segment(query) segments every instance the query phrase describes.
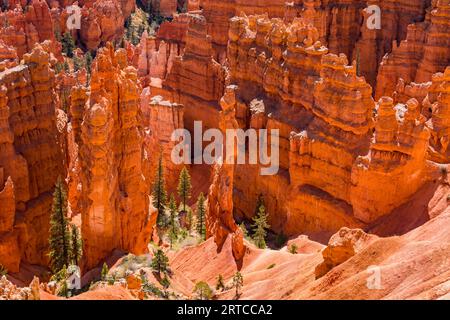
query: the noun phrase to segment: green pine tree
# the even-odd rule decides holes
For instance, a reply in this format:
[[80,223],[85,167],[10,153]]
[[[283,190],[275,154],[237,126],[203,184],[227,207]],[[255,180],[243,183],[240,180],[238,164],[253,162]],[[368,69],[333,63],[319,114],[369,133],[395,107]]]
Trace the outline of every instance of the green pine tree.
[[165,217],[165,213],[164,213],[167,200],[167,194],[165,186],[164,171],[162,157],[162,155],[160,155],[159,161],[154,183],[152,189],[152,198],[153,206],[156,208],[158,213],[157,224],[159,228],[164,228],[166,224]]
[[243,277],[242,275],[238,270],[233,277],[233,286],[235,289],[235,293],[236,299],[240,299],[239,298],[241,294],[241,289],[243,285]]
[[169,207],[170,216],[169,217],[169,233],[170,245],[171,249],[173,247],[173,243],[178,239],[178,233],[179,231],[177,217],[177,206],[176,204],[174,195],[172,194],[170,198]]
[[65,264],[62,269],[59,271],[59,275],[58,276],[59,280],[57,294],[58,296],[68,298],[70,293],[67,282],[67,270]]
[[83,60],[75,56],[73,59],[74,69],[75,73],[76,72],[82,69],[84,66]]
[[183,209],[183,211],[186,211],[186,204],[189,199],[190,199],[191,195],[191,191],[192,187],[191,182],[191,178],[189,174],[189,172],[186,167],[184,167],[181,172],[179,178],[178,191],[178,195],[182,203]]
[[197,299],[200,300],[209,300],[212,298],[213,294],[212,290],[206,282],[202,281],[198,282],[197,282],[193,290],[193,292],[197,295]]
[[150,15],[152,15],[153,11],[153,9],[152,0],[146,0],[145,11],[147,13]]
[[258,197],[256,204],[256,205],[254,213],[256,216],[259,212],[259,210],[261,206],[265,206],[264,202],[264,198],[263,195],[260,194]]
[[225,288],[224,279],[222,275],[223,274],[219,274],[218,279],[217,277],[216,290],[224,290]]
[[102,267],[101,274],[101,279],[102,281],[106,281],[108,277],[109,270],[108,266],[105,261]]
[[162,249],[158,249],[154,254],[151,264],[151,266],[154,272],[158,273],[160,275],[161,273],[165,273],[168,271],[169,261],[168,257],[166,255]]
[[75,265],[79,265],[79,262],[82,256],[82,241],[79,230],[77,226],[73,224],[71,224],[71,243],[72,247],[71,252],[71,262]]
[[85,55],[85,64],[88,75],[92,74],[91,73],[91,70],[93,59],[92,55],[90,51],[88,51]]
[[192,230],[193,226],[193,216],[192,209],[188,208],[186,216],[187,231],[190,232]]
[[67,195],[64,183],[60,177],[59,177],[55,186],[55,190],[53,196],[53,205],[50,219],[49,242],[49,246],[50,250],[49,254],[51,267],[54,273],[56,273],[61,270],[64,266],[68,266],[72,255],[71,250],[71,245],[69,227],[67,217],[67,210],[68,206],[67,199]]
[[200,193],[197,204],[197,231],[203,241],[206,240],[206,227],[205,214],[206,216],[205,199],[203,193]]
[[266,248],[266,244],[265,239],[267,234],[266,229],[267,229],[271,228],[267,221],[267,214],[266,214],[264,205],[260,205],[259,210],[257,215],[253,218],[254,224],[252,225],[254,233],[253,235],[253,239],[257,247],[262,249]]
[[72,58],[74,57],[73,52],[75,49],[76,48],[74,40],[70,32],[65,32],[67,33],[64,33],[61,43],[62,43],[62,51],[67,57]]
[[248,232],[244,222],[242,222],[239,226],[242,231],[243,235],[244,238],[248,238]]
[[67,73],[71,72],[70,71],[70,67],[67,61],[65,59],[63,66],[64,71]]

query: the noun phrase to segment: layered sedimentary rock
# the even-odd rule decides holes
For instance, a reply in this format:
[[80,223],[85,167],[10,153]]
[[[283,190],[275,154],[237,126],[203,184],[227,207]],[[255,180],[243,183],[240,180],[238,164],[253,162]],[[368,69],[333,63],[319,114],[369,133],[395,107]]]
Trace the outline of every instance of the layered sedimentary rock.
[[[226,1],[206,0],[201,3],[208,22],[208,32],[212,37],[213,45],[217,54],[216,58],[222,61],[225,57],[225,50],[228,39],[227,35],[229,24],[229,19],[242,13],[249,15],[260,14],[268,14],[270,18],[279,17],[290,23],[296,17],[301,16],[318,30],[320,40],[335,54],[343,53],[355,60],[358,51],[361,64],[361,71],[371,85],[375,84],[377,66],[386,52],[391,52],[392,42],[406,39],[406,29],[409,23],[424,20],[425,10],[430,4],[431,0],[415,0],[411,1],[403,0],[371,1],[349,0],[306,0],[282,1],[265,1],[231,0]],[[374,15],[379,7],[381,15],[380,28],[372,28]]]
[[223,61],[225,58],[226,47],[228,40],[229,19],[243,12],[249,15],[252,14],[259,14],[268,13],[272,17],[283,17],[286,0],[266,0],[255,2],[256,1],[236,0],[228,0],[224,1],[216,0],[206,0],[201,2],[201,6],[208,25],[208,33],[211,37],[213,46],[216,52],[215,58],[219,61]]
[[135,68],[127,67],[127,59],[125,50],[114,51],[112,45],[108,45],[100,50],[92,68],[92,77],[89,97],[86,103],[81,126],[81,143],[79,151],[80,173],[82,233],[84,244],[85,267],[89,269],[95,266],[116,249],[137,253],[145,253],[154,220],[149,211],[148,192],[142,169],[143,139],[139,117],[139,86]]
[[384,95],[392,95],[399,79],[402,78],[405,83],[409,83],[414,82],[418,83],[430,81],[434,73],[441,72],[450,64],[450,2],[447,0],[436,0],[432,2],[432,7],[427,13],[425,21],[409,25],[407,32],[406,40],[402,41],[399,45],[394,44],[391,53],[384,57],[381,63],[377,80],[377,84],[376,97],[378,98]]
[[50,67],[50,55],[41,46],[37,46],[30,54],[24,54],[24,63],[0,73],[1,103],[0,110],[0,144],[1,148],[0,161],[0,188],[2,192],[1,206],[3,224],[0,233],[0,258],[2,265],[5,258],[12,272],[17,272],[20,260],[30,263],[45,265],[47,260],[47,251],[49,218],[54,184],[58,176],[63,174],[61,150],[58,144],[55,114],[56,98],[54,88],[54,74]]
[[446,163],[450,162],[450,152],[449,148],[450,140],[450,67],[447,67],[444,73],[439,73],[433,76],[432,84],[429,89],[429,93],[424,102],[424,107],[431,110],[431,117],[428,124],[431,133],[430,146],[430,151],[429,153],[432,160],[441,163]]
[[146,167],[145,174],[148,181],[154,180],[156,175],[160,154],[162,157],[164,169],[166,186],[168,190],[176,190],[179,175],[182,168],[182,164],[176,164],[172,158],[172,151],[177,143],[177,141],[172,141],[172,134],[179,129],[183,129],[183,106],[163,100],[162,96],[157,96],[150,98],[150,90],[146,87],[141,96],[141,103],[140,107],[142,114],[142,121],[144,128],[144,157],[148,162]]
[[170,72],[175,58],[179,54],[179,50],[176,44],[172,45],[163,41],[157,42],[155,38],[149,38],[147,32],[144,32],[138,45],[134,50],[132,62],[137,68],[139,77],[143,86],[154,85],[161,82]]
[[[229,163],[226,159],[222,159],[222,161],[215,164],[213,179],[208,196],[208,209],[206,219],[206,225],[207,237],[213,237],[217,246],[221,249],[228,236],[232,236],[232,249],[233,255],[236,261],[241,261],[245,253],[245,247],[243,243],[243,235],[242,231],[235,222],[233,212],[234,165]],[[221,99],[221,105],[222,109],[220,117],[220,128],[223,133],[228,129],[237,129],[238,125],[236,118],[236,110],[235,87],[231,86],[226,89],[225,96]],[[227,157],[233,157],[236,155],[227,155]]]
[[366,234],[362,229],[354,229],[342,228],[339,232],[333,235],[330,239],[326,248],[321,252],[324,260],[321,264],[316,267],[315,272],[316,278],[319,278],[335,267],[341,264],[360,252],[372,243],[377,240],[377,236]]
[[171,46],[174,45],[178,48],[178,55],[181,55],[185,45],[187,31],[193,15],[188,13],[184,13],[180,14],[175,14],[172,21],[164,21],[160,26],[157,33],[157,41],[163,41],[170,44]]
[[17,55],[21,58],[25,53],[31,51],[35,44],[47,40],[54,40],[54,30],[50,10],[45,0],[33,0],[30,5],[27,6],[27,11],[23,10],[21,6],[15,7],[11,10],[0,13],[0,23],[3,27],[0,31],[0,38],[8,45],[15,47],[17,51]]
[[[343,227],[364,227],[407,200],[426,180],[424,173],[428,134],[420,117],[420,112],[417,101],[411,100],[407,104],[386,106],[381,101],[374,124],[372,117],[375,107],[372,97],[372,89],[363,78],[356,75],[356,65],[349,65],[345,55],[326,54],[328,50],[320,43],[318,31],[302,19],[294,19],[293,23],[286,25],[279,19],[269,19],[265,16],[232,18],[230,25],[230,41],[228,47],[231,82],[237,84],[237,119],[242,129],[279,129],[279,173],[272,176],[260,176],[260,166],[237,165],[235,169],[234,205],[237,215],[249,218],[253,215],[257,200],[261,195],[264,199],[272,229],[289,234],[307,233],[322,239]],[[383,130],[388,130],[390,139],[383,140]],[[385,187],[390,183],[389,196],[384,197]]]
[[17,51],[14,47],[7,45],[2,41],[0,41],[0,72],[6,70],[4,69],[10,68],[16,65],[17,65],[18,61]]
[[80,36],[80,40],[86,45],[87,49],[91,50],[95,49],[102,44],[104,45],[106,42],[120,39],[124,31],[124,22],[127,17],[122,10],[122,7],[120,2],[116,0],[110,0],[108,1],[97,1],[91,6],[87,5],[82,7],[82,12]]
[[358,158],[352,172],[352,200],[355,216],[366,223],[374,221],[410,198],[423,184],[426,179],[426,152],[428,147],[429,133],[425,128],[425,121],[418,121],[420,114],[417,100],[411,99],[405,104],[394,105],[392,98],[382,97],[378,103],[374,138],[371,145],[369,155]]
[[205,18],[199,15],[193,15],[186,38],[186,46],[183,55],[179,56],[174,59],[171,71],[163,83],[163,88],[166,93],[162,95],[168,100],[184,105],[185,109],[184,116],[185,127],[193,133],[194,120],[202,121],[203,129],[212,128],[217,128],[219,121],[219,101],[223,94],[225,79],[225,72],[222,66],[213,59],[213,54],[211,40],[207,32],[207,26]]

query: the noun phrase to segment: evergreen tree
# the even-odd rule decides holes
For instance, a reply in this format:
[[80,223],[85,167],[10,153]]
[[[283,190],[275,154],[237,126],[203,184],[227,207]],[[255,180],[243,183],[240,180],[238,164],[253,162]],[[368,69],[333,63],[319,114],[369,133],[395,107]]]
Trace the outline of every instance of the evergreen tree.
[[183,211],[186,211],[186,206],[187,200],[189,200],[191,196],[191,191],[192,187],[191,182],[191,178],[189,174],[189,172],[186,167],[184,167],[181,172],[179,178],[178,191],[178,195],[182,203],[183,207]]
[[259,210],[261,206],[265,206],[264,201],[264,199],[262,195],[260,194],[258,197],[256,204],[256,205],[254,213],[256,216],[259,212]]
[[267,221],[267,214],[266,214],[264,205],[259,206],[259,211],[257,215],[253,218],[254,224],[252,225],[254,233],[253,235],[253,239],[257,247],[262,249],[266,248],[266,244],[265,239],[267,234],[266,229],[270,228],[270,226]]
[[76,225],[72,224],[71,225],[71,243],[72,247],[71,252],[72,256],[71,257],[71,261],[74,265],[78,265],[80,260],[82,256],[82,240],[80,235],[79,230]]
[[235,288],[235,292],[236,298],[237,300],[239,298],[241,293],[240,291],[243,285],[243,278],[242,274],[238,271],[238,273],[237,271],[233,277],[233,287]]
[[67,282],[67,270],[65,264],[59,273],[58,277],[59,279],[59,284],[57,294],[58,296],[68,298],[70,293]]
[[248,231],[246,227],[244,222],[242,222],[239,226],[241,229],[243,233],[243,237],[246,238],[248,238]]
[[85,55],[85,64],[88,75],[90,76],[91,72],[91,68],[93,59],[92,55],[90,51],[88,51]]
[[81,59],[75,56],[73,59],[74,67],[74,71],[76,72],[80,70],[84,67],[83,62]]
[[62,41],[62,51],[67,57],[72,58],[73,58],[73,52],[75,49],[76,48],[74,40],[70,32],[66,32],[63,36]]
[[50,250],[49,254],[51,267],[54,273],[56,273],[66,266],[70,264],[71,255],[71,248],[69,228],[67,218],[67,195],[64,184],[61,178],[59,177],[56,184],[53,196],[53,205],[50,219],[49,242],[49,246]]
[[64,71],[67,73],[71,72],[70,71],[70,67],[67,61],[65,59],[63,66]]
[[169,233],[170,245],[172,249],[173,242],[177,241],[178,235],[178,231],[177,210],[177,206],[176,204],[174,195],[172,194],[170,198],[169,207],[170,216],[169,219]]
[[167,257],[162,249],[158,249],[155,253],[154,251],[154,256],[151,263],[151,266],[154,272],[159,273],[157,274],[166,273],[168,270],[168,261],[169,263],[168,257]]
[[154,183],[152,189],[152,199],[153,205],[157,210],[158,213],[157,224],[159,228],[165,228],[165,218],[164,213],[165,207],[167,200],[167,193],[165,187],[164,171],[162,159],[162,155],[160,155],[159,161]]
[[224,280],[222,274],[219,274],[218,279],[217,277],[216,290],[224,290],[225,288]]
[[188,230],[186,231],[191,231],[193,226],[193,217],[192,210],[189,208],[187,212],[186,219],[187,226]]
[[105,261],[102,267],[101,274],[101,279],[102,281],[106,281],[108,276],[109,270],[108,266]]
[[206,240],[206,229],[205,216],[206,212],[205,203],[205,198],[203,194],[204,193],[200,193],[197,204],[197,231],[200,236],[202,240]]
[[166,276],[165,275],[163,279],[161,279],[160,283],[163,287],[165,289],[169,288],[170,284],[170,281],[168,277]]
[[360,66],[361,68],[360,62],[361,64],[360,57],[360,50],[361,49],[357,48],[356,53],[356,75],[359,76],[360,76]]
[[292,244],[289,248],[289,252],[292,254],[297,254],[297,252],[298,248],[296,244]]
[[193,292],[198,296],[196,297],[200,300],[209,300],[212,298],[213,294],[212,290],[206,282],[202,281],[198,282],[197,282],[195,286]]
[[5,276],[8,274],[8,269],[2,265],[0,263],[0,277]]
[[153,12],[153,9],[152,0],[146,0],[145,12],[149,14],[151,16]]

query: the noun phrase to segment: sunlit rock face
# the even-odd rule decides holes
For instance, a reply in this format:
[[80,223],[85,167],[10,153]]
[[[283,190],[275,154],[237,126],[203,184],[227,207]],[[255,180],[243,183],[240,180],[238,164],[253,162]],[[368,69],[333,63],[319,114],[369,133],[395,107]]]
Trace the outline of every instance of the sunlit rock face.
[[[377,105],[372,97],[372,88],[364,79],[356,74],[357,64],[350,65],[345,55],[327,54],[327,48],[321,44],[318,30],[300,18],[288,24],[279,19],[268,19],[266,15],[231,18],[228,49],[231,83],[238,85],[236,115],[241,128],[257,128],[280,129],[280,170],[276,176],[261,176],[259,166],[237,165],[235,169],[234,207],[239,216],[249,219],[253,215],[258,197],[262,195],[265,201],[273,229],[288,234],[308,233],[323,239],[345,226],[356,227],[366,226],[404,202],[421,187],[426,180],[426,155],[429,134],[421,117],[417,100],[411,100],[404,104],[395,105],[391,98],[383,98]],[[385,130],[392,132],[389,139],[383,140]],[[389,196],[383,196],[389,183]]]
[[0,73],[0,190],[0,256],[2,263],[12,272],[17,272],[21,261],[29,263],[45,265],[47,261],[48,226],[52,200],[52,191],[58,175],[63,175],[62,151],[58,142],[55,112],[57,100],[55,90],[54,73],[50,67],[51,55],[38,44],[31,53],[23,55],[23,62]]
[[450,2],[447,0],[432,1],[432,7],[428,10],[425,21],[412,24],[408,26],[405,40],[393,46],[392,51],[384,57],[381,63],[377,79],[376,96],[378,98],[384,95],[392,95],[400,78],[407,84],[414,82],[419,83],[431,81],[433,73],[443,72],[450,63],[450,41],[448,37],[450,30]]
[[149,238],[154,221],[149,211],[149,190],[145,181],[142,168],[143,156],[143,135],[140,120],[139,100],[140,87],[137,81],[136,69],[127,66],[126,51],[123,49],[116,51],[109,45],[100,50],[93,66],[89,97],[84,108],[83,120],[81,124],[81,143],[79,147],[80,183],[81,194],[80,205],[85,255],[85,267],[89,269],[96,266],[115,249],[120,249],[138,254],[146,252]]

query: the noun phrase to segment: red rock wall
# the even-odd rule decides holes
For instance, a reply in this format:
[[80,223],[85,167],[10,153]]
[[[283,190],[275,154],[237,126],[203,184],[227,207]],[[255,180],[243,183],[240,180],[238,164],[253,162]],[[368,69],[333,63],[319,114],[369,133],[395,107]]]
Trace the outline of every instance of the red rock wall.
[[184,107],[180,105],[163,100],[162,96],[157,96],[150,98],[150,89],[148,88],[143,91],[141,98],[142,123],[144,127],[144,153],[148,163],[146,167],[145,174],[148,181],[153,181],[158,167],[159,155],[162,155],[165,176],[166,188],[172,192],[176,191],[178,184],[178,178],[183,166],[182,164],[176,164],[172,161],[171,154],[177,143],[171,140],[173,132],[184,127],[183,120]]
[[400,77],[406,83],[416,82],[418,83],[430,81],[434,73],[443,71],[450,63],[450,39],[448,35],[450,32],[450,2],[446,0],[440,1],[433,1],[432,10],[428,11],[424,22],[416,23],[408,26],[406,40],[393,47],[391,53],[384,57],[381,63],[377,80],[376,98],[378,98],[384,95],[392,95]]
[[[286,25],[279,19],[270,20],[263,16],[251,16],[247,18],[233,18],[230,23],[230,41],[228,47],[231,83],[238,85],[237,96],[237,116],[241,127],[280,129],[280,170],[277,176],[260,176],[258,167],[248,165],[235,167],[234,207],[238,215],[251,218],[254,212],[257,198],[263,194],[273,230],[290,234],[306,233],[324,239],[344,226],[359,227],[369,224],[382,215],[387,214],[396,206],[405,202],[426,180],[425,154],[428,144],[428,135],[423,123],[415,123],[421,117],[417,101],[408,103],[407,111],[393,105],[386,107],[393,114],[406,118],[386,124],[383,117],[371,119],[375,104],[371,96],[372,89],[363,78],[356,75],[356,65],[349,66],[345,55],[326,54],[328,50],[320,44],[318,30],[297,19]],[[374,120],[376,137],[387,125],[393,133],[390,149],[379,152],[380,144],[373,137]],[[387,179],[393,183],[388,197],[383,196]],[[371,163],[362,169],[361,159],[370,153]]]
[[[58,176],[63,174],[61,149],[57,142],[57,133],[55,113],[56,99],[54,88],[54,74],[49,65],[49,54],[38,45],[30,54],[24,55],[24,63],[1,73],[1,123],[2,131],[0,162],[0,170],[3,176],[0,188],[3,194],[9,193],[12,197],[4,198],[1,205],[3,217],[8,221],[3,227],[0,233],[0,237],[8,239],[7,245],[0,241],[5,248],[18,248],[18,250],[7,251],[7,256],[13,260],[10,271],[18,271],[18,264],[21,259],[27,263],[45,265],[47,261],[47,252],[49,221],[54,184]],[[11,204],[11,198],[15,200],[15,205]]]
[[184,105],[185,109],[184,116],[185,127],[192,132],[194,121],[198,120],[203,122],[204,130],[211,128],[217,128],[219,121],[219,101],[223,94],[225,79],[225,72],[221,65],[212,58],[213,54],[211,40],[207,33],[207,28],[206,20],[201,16],[196,16],[192,18],[186,38],[186,46],[183,55],[175,58],[172,66],[171,71],[163,83],[163,89],[169,93],[163,98]]

